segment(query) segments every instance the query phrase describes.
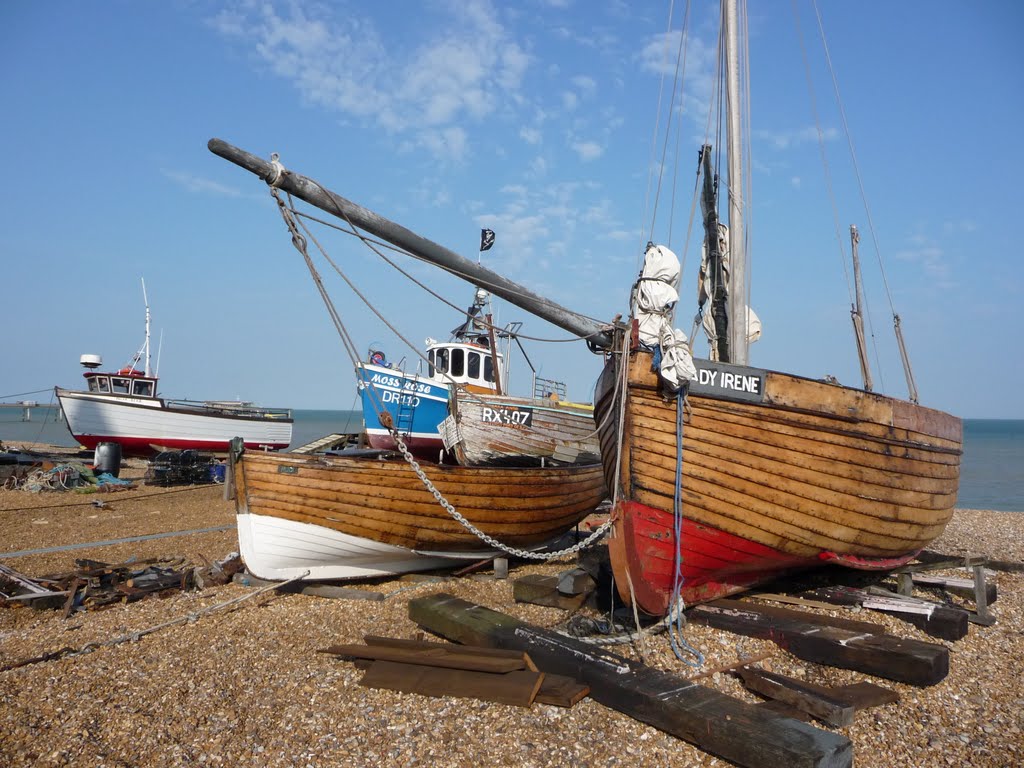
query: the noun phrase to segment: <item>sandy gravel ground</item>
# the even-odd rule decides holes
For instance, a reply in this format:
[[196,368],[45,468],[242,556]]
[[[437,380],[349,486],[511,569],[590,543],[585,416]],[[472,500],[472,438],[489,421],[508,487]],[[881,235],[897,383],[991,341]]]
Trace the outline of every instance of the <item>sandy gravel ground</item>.
[[[395,579],[356,585],[389,595],[381,602],[337,600],[270,592],[233,608],[201,614],[196,620],[111,647],[0,672],[0,766],[135,766],[630,766],[723,766],[729,763],[586,698],[570,710],[539,704],[527,709],[465,699],[433,698],[362,688],[353,665],[316,652],[330,644],[361,642],[366,634],[411,637],[419,628],[407,618],[407,599],[436,592],[440,586]],[[857,766],[1016,766],[1024,763],[1024,574],[999,573],[994,627],[972,626],[966,639],[949,643],[951,674],[940,684],[923,689],[802,662],[771,644],[693,625],[685,635],[713,667],[767,651],[772,654],[763,666],[821,684],[835,685],[867,679],[899,690],[901,703],[858,712],[854,724],[840,731],[852,741]],[[222,558],[238,548],[234,529],[12,558],[2,553],[233,524],[233,508],[216,485],[183,490],[141,486],[135,490],[97,496],[0,490],[0,562],[34,576],[73,570],[76,557],[119,563],[132,557],[185,557],[197,565]],[[252,587],[230,584],[60,618],[60,612],[0,607],[0,668],[66,647],[79,648],[149,628],[253,592]],[[995,559],[1024,561],[1024,514],[961,509],[933,549],[952,554],[983,553]],[[514,603],[511,582],[483,574],[440,584],[443,590],[542,626],[556,627],[566,616],[561,610]],[[664,637],[647,639],[642,654],[647,663],[685,676],[692,671],[675,658]],[[715,674],[702,682],[747,701],[759,701],[730,674]],[[883,624],[901,636],[941,643],[896,618],[852,614]],[[512,565],[511,579],[530,573],[559,573],[574,564],[570,559],[548,564]],[[628,645],[618,652],[637,656]]]

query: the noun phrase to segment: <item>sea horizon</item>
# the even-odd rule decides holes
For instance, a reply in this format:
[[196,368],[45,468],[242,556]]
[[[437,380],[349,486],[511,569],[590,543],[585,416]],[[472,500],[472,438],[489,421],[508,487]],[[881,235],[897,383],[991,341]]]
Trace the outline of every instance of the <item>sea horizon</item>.
[[[964,419],[964,445],[957,508],[986,509],[1009,512],[1024,512],[1024,419]],[[17,447],[20,441],[71,447],[77,445],[63,421],[57,418],[58,410],[56,404],[33,409],[30,421],[22,421],[22,410],[17,408],[0,408],[0,442],[6,447]],[[362,412],[354,410],[295,409],[292,440],[289,451],[332,433],[353,433],[362,430]]]

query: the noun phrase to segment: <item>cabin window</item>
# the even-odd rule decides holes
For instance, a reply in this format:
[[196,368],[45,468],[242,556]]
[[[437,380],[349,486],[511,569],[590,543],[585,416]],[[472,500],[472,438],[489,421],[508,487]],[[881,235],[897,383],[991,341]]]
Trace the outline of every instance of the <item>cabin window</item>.
[[435,361],[435,354],[433,350],[428,351],[428,377],[433,378],[435,373],[435,369],[434,365]]
[[88,382],[88,388],[90,392],[98,392],[98,384],[96,378],[92,377],[87,380]]
[[442,374],[447,373],[448,367],[448,349],[437,349],[435,363],[437,371]]
[[126,394],[130,393],[131,382],[128,378],[111,377],[111,390],[113,393]]
[[480,378],[480,354],[476,352],[469,352],[468,357],[467,374],[469,378],[477,380]]
[[153,397],[153,382],[146,380],[136,380],[134,383],[133,392],[135,395],[145,397]]
[[488,356],[484,358],[484,380],[490,383],[494,383],[494,372],[492,357]]
[[450,371],[453,377],[461,377],[465,375],[465,367],[464,350],[460,349],[451,349],[451,367]]
[[96,383],[97,391],[102,393],[106,393],[110,391],[109,378],[105,377],[98,377],[92,380]]

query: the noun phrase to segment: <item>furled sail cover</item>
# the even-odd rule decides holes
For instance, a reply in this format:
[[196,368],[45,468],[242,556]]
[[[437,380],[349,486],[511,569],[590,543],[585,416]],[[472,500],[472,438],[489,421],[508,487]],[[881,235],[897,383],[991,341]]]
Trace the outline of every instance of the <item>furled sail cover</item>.
[[686,336],[682,331],[672,328],[672,313],[678,298],[677,285],[680,273],[679,260],[671,250],[664,246],[651,244],[645,253],[644,266],[633,292],[631,311],[638,323],[639,341],[650,348],[661,346],[660,374],[664,382],[676,391],[696,374]]
[[[709,268],[707,243],[705,239],[702,249],[702,259],[698,281],[698,301],[701,306],[713,295],[714,291],[712,276]],[[729,291],[731,267],[728,226],[719,223],[719,250],[721,254],[724,285],[727,296]],[[709,355],[712,360],[718,360],[717,335],[712,314],[709,310],[703,314],[702,325],[709,342]],[[756,342],[761,336],[761,321],[753,310],[747,305],[747,343]]]

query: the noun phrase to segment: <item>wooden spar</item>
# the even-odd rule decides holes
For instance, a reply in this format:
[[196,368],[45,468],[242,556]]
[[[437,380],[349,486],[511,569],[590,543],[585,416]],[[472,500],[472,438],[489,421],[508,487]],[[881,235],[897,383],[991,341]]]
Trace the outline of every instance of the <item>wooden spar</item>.
[[[585,339],[594,346],[605,349],[611,346],[611,336],[605,325],[583,315],[573,312],[478,264],[332,192],[313,180],[291,171],[281,172],[275,186],[353,225],[504,299],[509,302],[565,330]],[[278,168],[266,161],[214,137],[207,144],[211,152],[251,172],[268,183],[278,174]]]

